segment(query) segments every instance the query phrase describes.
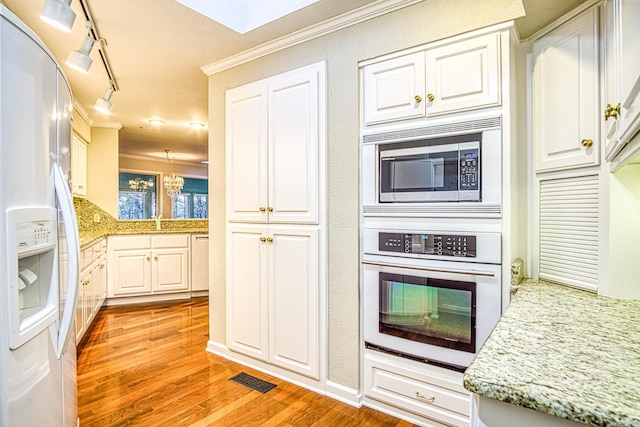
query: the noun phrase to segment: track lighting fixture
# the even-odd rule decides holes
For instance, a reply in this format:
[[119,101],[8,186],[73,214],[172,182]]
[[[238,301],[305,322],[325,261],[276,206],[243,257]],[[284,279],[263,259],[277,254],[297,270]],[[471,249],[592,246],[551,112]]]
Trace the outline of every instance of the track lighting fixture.
[[76,17],[76,14],[71,10],[70,6],[71,0],[46,0],[40,15],[40,18],[44,21],[57,28],[67,32],[70,32]]
[[96,40],[95,40],[89,35],[87,35],[80,49],[70,52],[66,60],[66,64],[75,69],[84,73],[88,73],[93,61],[90,57],[91,51]]
[[112,104],[110,100],[114,92],[113,85],[112,83],[107,90],[103,98],[98,98],[94,107],[98,111],[105,114],[109,114],[112,108]]

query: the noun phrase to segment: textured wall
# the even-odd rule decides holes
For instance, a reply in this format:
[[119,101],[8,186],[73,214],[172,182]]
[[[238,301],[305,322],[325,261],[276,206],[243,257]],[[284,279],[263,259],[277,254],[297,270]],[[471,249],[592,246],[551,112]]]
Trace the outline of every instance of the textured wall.
[[[309,64],[324,60],[327,64],[327,231],[329,252],[327,257],[328,317],[328,380],[352,389],[359,390],[360,382],[359,244],[359,83],[358,62],[367,59],[515,18],[523,14],[522,2],[514,0],[455,0],[429,0],[250,62],[211,76],[209,80],[209,159],[210,195],[217,205],[224,203],[225,158],[224,145],[225,114],[224,110],[225,90]],[[212,341],[225,344],[225,213],[222,206],[210,216],[210,310],[211,314],[210,337]]]
[[103,127],[91,127],[91,142],[87,149],[87,198],[112,216],[118,218],[118,140],[119,128]]

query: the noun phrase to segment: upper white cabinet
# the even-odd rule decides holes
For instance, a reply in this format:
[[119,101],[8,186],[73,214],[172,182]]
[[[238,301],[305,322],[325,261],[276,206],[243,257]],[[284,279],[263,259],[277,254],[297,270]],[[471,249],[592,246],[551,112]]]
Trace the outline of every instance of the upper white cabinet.
[[[640,139],[637,135],[640,130],[640,56],[638,52],[638,38],[640,34],[640,3],[636,0],[606,0],[605,5],[606,87],[603,103],[603,116],[605,120],[607,134],[606,159],[620,163],[626,160],[640,149]],[[620,159],[615,158],[620,155]]]
[[226,93],[227,177],[227,217],[228,221],[275,223],[318,223],[318,205],[319,201],[318,184],[318,153],[320,133],[319,120],[320,108],[318,75],[322,70],[323,64],[316,64],[279,76],[230,90]]
[[552,31],[534,43],[533,51],[533,68],[531,94],[532,104],[532,135],[536,172],[548,171],[590,166],[599,164],[599,130],[600,116],[598,107],[599,103],[599,75],[598,8],[592,8]]
[[87,192],[87,146],[85,142],[79,138],[76,134],[72,134],[71,154],[72,168],[72,193],[76,196],[86,196]]
[[423,99],[425,94],[425,55],[423,51],[369,65],[364,68],[364,105],[365,121],[367,125],[392,121],[425,117],[425,103]]
[[500,90],[500,70],[499,35],[494,33],[427,50],[426,55],[426,89],[427,115],[431,116],[498,105],[501,101]]
[[378,61],[367,63],[363,68],[363,92],[364,122],[366,126],[402,120],[421,119],[427,117],[499,105],[501,101],[500,83],[500,36],[497,32],[456,41],[425,46],[421,49],[401,56],[386,57]]

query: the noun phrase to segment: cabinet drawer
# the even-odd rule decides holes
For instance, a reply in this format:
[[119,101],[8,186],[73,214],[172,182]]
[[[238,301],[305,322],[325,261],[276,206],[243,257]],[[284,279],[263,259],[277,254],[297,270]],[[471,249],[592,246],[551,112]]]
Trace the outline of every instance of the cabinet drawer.
[[145,249],[150,249],[151,245],[151,237],[143,235],[136,235],[132,236],[117,236],[109,237],[109,250],[122,250]]
[[420,366],[412,366],[399,358],[397,364],[379,359],[365,357],[365,392],[367,396],[449,425],[469,427],[470,395],[462,386],[462,374],[460,373],[428,365]]
[[81,270],[85,269],[92,263],[94,259],[93,250],[93,246],[92,246],[81,251]]
[[152,236],[151,241],[152,246],[154,249],[167,248],[176,248],[181,247],[188,248],[189,244],[189,235],[183,234],[179,235],[166,235]]
[[103,239],[96,243],[92,246],[93,254],[93,259],[95,260],[106,254],[106,241],[107,240]]

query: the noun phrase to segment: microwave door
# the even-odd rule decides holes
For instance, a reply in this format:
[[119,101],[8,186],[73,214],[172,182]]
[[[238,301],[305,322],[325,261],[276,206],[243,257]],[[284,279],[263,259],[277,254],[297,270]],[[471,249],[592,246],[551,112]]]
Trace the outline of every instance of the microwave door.
[[419,147],[384,151],[380,151],[380,202],[446,201],[458,200],[458,144],[451,144],[446,147]]

